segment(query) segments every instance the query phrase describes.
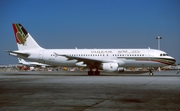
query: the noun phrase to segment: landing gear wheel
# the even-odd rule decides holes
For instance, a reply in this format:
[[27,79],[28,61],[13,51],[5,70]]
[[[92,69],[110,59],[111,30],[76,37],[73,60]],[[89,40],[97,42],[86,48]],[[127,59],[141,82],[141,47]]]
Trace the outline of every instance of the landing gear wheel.
[[152,76],[154,75],[153,72],[150,72],[149,75]]
[[95,71],[95,75],[100,75],[100,71]]
[[88,75],[93,75],[94,73],[91,69],[89,72],[88,70]]
[[153,73],[153,70],[151,68],[149,71],[149,75],[151,76],[155,75]]

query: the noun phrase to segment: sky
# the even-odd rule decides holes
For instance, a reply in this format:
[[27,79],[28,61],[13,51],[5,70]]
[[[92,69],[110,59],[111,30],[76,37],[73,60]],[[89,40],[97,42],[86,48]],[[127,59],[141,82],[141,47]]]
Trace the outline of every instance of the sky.
[[9,56],[5,50],[17,50],[17,45],[15,41],[14,33],[12,27],[12,23],[21,23],[25,28],[33,37],[41,47],[46,48],[68,49],[77,47],[78,48],[145,48],[158,49],[158,42],[156,38],[157,36],[161,36],[162,38],[160,42],[161,49],[177,60],[176,64],[180,62],[180,0],[1,0],[0,3],[0,40],[0,64],[15,64],[19,62],[16,57]]

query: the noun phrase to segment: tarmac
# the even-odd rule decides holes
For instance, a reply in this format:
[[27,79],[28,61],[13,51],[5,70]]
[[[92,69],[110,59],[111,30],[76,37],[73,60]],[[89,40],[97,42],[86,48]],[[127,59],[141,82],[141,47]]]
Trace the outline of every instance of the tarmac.
[[72,72],[68,71],[63,71],[45,72],[41,71],[37,72],[0,72],[0,111],[180,111],[180,74],[176,74],[177,70],[173,71],[166,71],[154,72],[154,76],[149,76],[148,72],[140,73],[136,72],[122,73],[103,73],[98,76],[88,76],[87,72],[79,71]]

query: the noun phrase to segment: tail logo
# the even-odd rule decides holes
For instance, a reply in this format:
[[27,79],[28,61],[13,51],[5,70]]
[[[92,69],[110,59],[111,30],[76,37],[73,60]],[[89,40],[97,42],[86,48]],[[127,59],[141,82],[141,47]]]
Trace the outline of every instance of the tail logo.
[[16,42],[19,44],[25,45],[26,40],[28,37],[28,33],[21,24],[13,24],[13,27],[16,39]]

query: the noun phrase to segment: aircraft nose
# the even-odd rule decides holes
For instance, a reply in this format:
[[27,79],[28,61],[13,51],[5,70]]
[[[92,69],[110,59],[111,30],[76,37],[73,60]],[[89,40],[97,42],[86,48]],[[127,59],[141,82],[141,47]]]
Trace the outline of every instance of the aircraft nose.
[[172,56],[171,62],[170,60],[171,65],[175,64],[176,62],[176,61]]

